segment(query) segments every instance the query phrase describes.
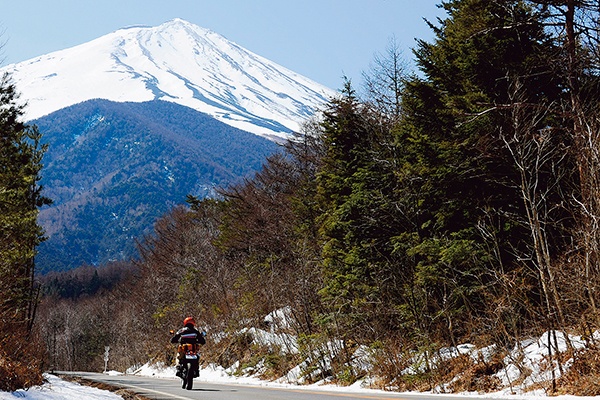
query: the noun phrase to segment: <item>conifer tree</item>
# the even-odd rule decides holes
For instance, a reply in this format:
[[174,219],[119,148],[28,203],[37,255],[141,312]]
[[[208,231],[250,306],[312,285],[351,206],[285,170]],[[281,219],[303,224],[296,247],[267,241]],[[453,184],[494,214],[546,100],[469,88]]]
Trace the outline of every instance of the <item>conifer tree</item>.
[[[554,149],[568,149],[570,139],[564,132],[563,121],[555,107],[561,101],[563,82],[553,72],[553,57],[556,47],[545,29],[542,16],[525,1],[452,0],[442,4],[449,16],[435,29],[436,38],[433,43],[420,42],[415,54],[426,79],[415,79],[408,84],[404,107],[407,115],[400,139],[411,158],[405,182],[421,181],[419,202],[421,206],[415,244],[405,251],[415,257],[416,280],[427,294],[427,315],[457,318],[472,318],[478,316],[484,298],[495,291],[496,278],[510,269],[525,266],[532,271],[526,278],[535,289],[527,293],[528,299],[540,308],[539,318],[547,318],[543,297],[538,296],[546,279],[548,257],[534,257],[542,231],[544,244],[558,254],[566,248],[565,233],[574,222],[562,205],[566,190],[573,178],[568,157],[557,157],[557,153],[538,153],[535,157],[556,157],[545,163],[538,163],[535,171],[528,169],[528,182],[535,182],[536,198],[530,204],[525,196],[522,165],[515,158],[506,138],[534,144],[542,132],[548,133]],[[529,218],[529,213],[544,210],[543,221]],[[467,326],[448,321],[448,327]],[[448,308],[443,306],[447,299],[454,299]]]
[[30,330],[34,315],[37,295],[34,282],[35,266],[34,259],[37,245],[43,240],[43,232],[37,221],[38,208],[50,201],[43,196],[39,185],[42,157],[46,147],[40,143],[41,135],[35,126],[27,126],[22,121],[23,109],[18,103],[18,97],[15,86],[10,80],[9,75],[4,75],[0,81],[0,290],[3,294],[0,309],[2,322],[11,326]]
[[390,237],[396,230],[395,225],[398,221],[392,200],[395,178],[387,146],[389,139],[389,127],[377,113],[356,97],[350,82],[346,82],[342,98],[331,100],[322,124],[322,140],[326,148],[317,177],[317,197],[321,214],[318,219],[323,245],[322,255],[323,261],[324,286],[320,293],[331,311],[328,318],[337,330],[336,334],[350,331],[355,338],[369,339],[386,334],[393,313],[395,297],[391,295],[388,283],[394,281],[394,267]]

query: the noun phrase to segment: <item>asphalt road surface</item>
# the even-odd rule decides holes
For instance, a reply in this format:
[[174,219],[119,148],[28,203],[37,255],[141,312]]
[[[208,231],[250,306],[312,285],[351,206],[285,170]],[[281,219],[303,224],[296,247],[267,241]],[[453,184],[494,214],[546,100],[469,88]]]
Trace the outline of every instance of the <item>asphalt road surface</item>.
[[[439,397],[423,395],[412,395],[388,393],[358,393],[337,391],[324,391],[305,388],[291,389],[285,389],[244,385],[232,385],[207,383],[195,380],[193,390],[186,390],[181,388],[181,379],[156,378],[127,375],[114,376],[104,374],[84,372],[63,372],[58,375],[70,375],[119,387],[154,400],[192,400],[196,399],[209,400],[337,400],[368,399],[391,400],[395,399],[416,400],[439,400]],[[444,400],[454,400],[462,398],[458,396],[447,396]]]

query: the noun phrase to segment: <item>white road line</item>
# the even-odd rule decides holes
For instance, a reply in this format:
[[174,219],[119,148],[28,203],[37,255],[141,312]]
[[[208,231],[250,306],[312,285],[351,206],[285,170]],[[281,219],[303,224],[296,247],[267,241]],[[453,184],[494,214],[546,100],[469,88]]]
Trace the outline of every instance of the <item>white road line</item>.
[[115,386],[117,386],[124,387],[122,388],[127,388],[136,389],[136,391],[146,391],[150,392],[164,396],[167,396],[171,398],[183,400],[190,400],[190,398],[188,397],[184,397],[163,392],[138,386],[123,384],[119,384]]

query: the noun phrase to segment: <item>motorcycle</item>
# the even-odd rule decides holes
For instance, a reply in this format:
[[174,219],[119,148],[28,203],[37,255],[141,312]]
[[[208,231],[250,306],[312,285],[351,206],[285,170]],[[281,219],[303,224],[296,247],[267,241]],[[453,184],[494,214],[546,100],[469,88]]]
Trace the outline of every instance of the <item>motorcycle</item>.
[[178,347],[178,355],[177,374],[182,380],[182,388],[190,391],[193,387],[193,379],[199,376],[199,354],[198,349],[199,345],[195,344],[180,344]]
[[[193,379],[199,377],[199,362],[200,354],[199,352],[200,344],[183,343],[178,345],[177,350],[177,356],[176,375],[182,379],[182,388],[188,390],[192,390],[193,386]],[[202,332],[202,336],[206,336],[206,332]],[[169,332],[173,334],[174,330]]]

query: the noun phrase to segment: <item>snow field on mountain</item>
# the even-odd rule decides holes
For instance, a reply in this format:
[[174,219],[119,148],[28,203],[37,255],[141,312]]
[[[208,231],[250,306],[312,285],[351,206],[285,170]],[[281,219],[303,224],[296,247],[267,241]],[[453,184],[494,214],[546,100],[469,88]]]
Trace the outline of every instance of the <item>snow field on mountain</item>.
[[213,32],[176,18],[157,27],[134,27],[122,29],[77,46],[4,67],[0,71],[11,73],[23,100],[27,102],[26,119],[32,120],[71,105],[92,99],[105,99],[120,102],[141,102],[157,99],[171,101],[210,115],[232,126],[263,136],[285,138],[293,131],[297,132],[301,124],[325,104],[336,92],[249,51]]

